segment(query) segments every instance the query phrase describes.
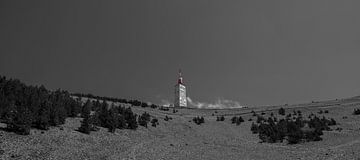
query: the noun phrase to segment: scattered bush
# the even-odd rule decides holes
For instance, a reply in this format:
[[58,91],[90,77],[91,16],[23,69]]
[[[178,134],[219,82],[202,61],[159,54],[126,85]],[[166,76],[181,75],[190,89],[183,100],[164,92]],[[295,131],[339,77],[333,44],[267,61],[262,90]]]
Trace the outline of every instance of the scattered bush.
[[225,120],[224,116],[220,116],[220,118],[218,115],[216,121],[224,121]]
[[329,111],[327,110],[325,110],[324,113],[329,113]]
[[144,107],[148,107],[148,104],[143,102],[142,104],[141,102],[141,107],[146,108]]
[[158,119],[155,118],[151,120],[151,123],[153,127],[157,127],[155,126],[159,125]]
[[354,115],[360,115],[360,109],[354,109],[353,114]]
[[146,112],[145,112],[140,116],[138,117],[138,121],[139,125],[143,126],[147,128],[148,121],[149,123],[150,121],[150,114],[149,114]]
[[252,115],[254,117],[258,115],[254,112]]
[[339,127],[334,130],[341,132],[342,130],[343,129]]
[[200,123],[205,123],[204,118],[202,117],[194,117],[193,119],[193,123],[194,122],[198,125],[202,124]]
[[285,109],[281,107],[278,112],[279,115],[285,115]]
[[233,124],[239,125],[243,122],[244,122],[243,118],[241,116],[237,117],[235,116],[231,118],[232,125]]
[[157,105],[153,104],[151,104],[150,107],[154,109],[158,107]]
[[266,121],[264,117],[262,116],[257,116],[257,120],[255,121],[258,123],[262,123],[260,122]]
[[287,118],[291,118],[292,114],[289,113],[286,117]]
[[253,123],[252,122],[251,129],[251,130],[253,134],[257,134],[258,132],[258,130],[259,126],[257,124]]
[[167,114],[164,119],[166,121],[172,120],[172,117],[168,117]]

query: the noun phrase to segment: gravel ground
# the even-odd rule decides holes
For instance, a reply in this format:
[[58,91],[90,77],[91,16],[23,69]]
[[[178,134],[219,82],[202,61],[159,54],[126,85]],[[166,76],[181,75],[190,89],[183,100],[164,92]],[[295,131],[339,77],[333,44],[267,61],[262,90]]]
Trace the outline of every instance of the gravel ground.
[[[257,135],[251,133],[249,118],[255,119],[249,111],[253,110],[260,112],[265,112],[267,117],[272,111],[278,118],[277,109],[281,106],[260,107],[244,109],[225,110],[181,109],[175,115],[171,111],[161,111],[156,109],[136,107],[132,109],[137,113],[148,112],[154,117],[159,118],[160,126],[147,128],[141,127],[136,131],[128,130],[118,130],[114,133],[110,133],[104,128],[97,132],[91,132],[90,136],[75,131],[80,125],[81,118],[68,118],[65,124],[59,127],[54,127],[47,131],[32,129],[31,135],[25,136],[18,135],[0,130],[0,159],[92,159],[96,160],[101,159],[162,159],[166,160],[175,159],[192,159],[196,160],[205,159],[215,160],[220,159],[309,159],[360,159],[360,116],[351,115],[354,108],[360,108],[360,98],[352,98],[343,100],[320,102],[306,104],[285,106],[287,113],[291,112],[295,109],[300,110],[306,116],[311,113],[315,113],[320,110],[329,110],[328,114],[322,115],[333,118],[340,124],[331,128],[341,127],[343,131],[325,131],[323,137],[323,141],[317,142],[310,142],[293,145],[282,143],[271,144],[259,142]],[[230,120],[233,115],[240,115],[244,118],[245,122],[238,126],[231,124]],[[200,125],[189,122],[194,116],[205,116],[205,123]],[[225,115],[225,122],[216,122],[216,115]],[[166,121],[162,120],[166,115],[171,116],[174,120]],[[0,128],[6,125],[0,124]],[[347,115],[347,119],[342,118]]]

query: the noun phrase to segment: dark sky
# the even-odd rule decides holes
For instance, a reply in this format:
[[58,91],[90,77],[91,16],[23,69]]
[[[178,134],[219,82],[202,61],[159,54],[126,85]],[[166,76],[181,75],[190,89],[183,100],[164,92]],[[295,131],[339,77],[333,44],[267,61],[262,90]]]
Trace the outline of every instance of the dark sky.
[[274,1],[262,0],[234,1],[216,0],[212,1],[188,0],[174,1],[170,0],[162,1],[72,1],[0,1],[0,74],[8,77],[17,78],[29,84],[42,84],[51,89],[61,88],[74,92],[92,93],[97,95],[139,99],[150,102],[159,103],[163,100],[173,101],[173,87],[176,82],[178,69],[182,69],[185,82],[188,88],[189,96],[195,101],[212,103],[219,99],[233,100],[245,105],[255,105],[295,103],[354,96],[360,94],[360,1],[330,0]]

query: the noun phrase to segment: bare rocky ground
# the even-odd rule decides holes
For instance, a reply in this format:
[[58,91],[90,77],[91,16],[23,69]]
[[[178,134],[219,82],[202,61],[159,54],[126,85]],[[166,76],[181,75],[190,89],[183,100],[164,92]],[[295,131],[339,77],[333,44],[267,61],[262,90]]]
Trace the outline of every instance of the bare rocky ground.
[[[52,128],[48,131],[44,131],[33,129],[31,135],[25,136],[18,135],[0,130],[0,159],[7,159],[117,159],[162,159],[166,160],[173,159],[211,159],[215,160],[222,159],[315,159],[360,159],[360,116],[352,115],[353,108],[360,108],[360,96],[348,99],[284,106],[272,106],[243,109],[221,110],[181,109],[176,113],[149,108],[134,107],[133,110],[137,113],[149,112],[154,117],[159,118],[160,126],[144,128],[140,126],[136,131],[130,130],[121,130],[117,129],[115,133],[110,133],[104,128],[88,135],[75,131],[80,125],[81,118],[68,118],[65,125]],[[257,119],[249,112],[253,110],[260,113],[265,112],[268,117],[272,111],[276,117],[281,118],[277,113],[279,107],[285,107],[287,113],[292,113],[294,109],[302,111],[303,115],[307,117],[311,113],[316,113],[320,110],[329,110],[328,114],[320,114],[335,119],[339,124],[332,127],[334,131],[324,131],[323,141],[315,142],[309,142],[293,145],[289,145],[285,143],[261,143],[257,134],[252,134],[250,130],[251,123],[248,118]],[[244,118],[245,122],[238,126],[230,123],[230,118],[235,115],[240,115]],[[191,121],[194,116],[204,116],[205,124],[197,125]],[[225,115],[225,121],[221,122],[216,121],[216,115]],[[169,121],[163,121],[166,115],[174,119]],[[339,126],[343,131],[335,131]]]

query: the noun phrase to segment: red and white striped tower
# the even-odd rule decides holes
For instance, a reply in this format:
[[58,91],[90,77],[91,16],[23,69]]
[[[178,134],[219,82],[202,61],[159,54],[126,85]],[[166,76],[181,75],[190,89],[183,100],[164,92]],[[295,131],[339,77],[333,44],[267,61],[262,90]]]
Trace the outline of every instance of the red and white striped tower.
[[174,107],[187,107],[187,102],[186,91],[186,87],[183,81],[181,70],[179,70],[178,80],[176,85],[175,86],[175,94]]

